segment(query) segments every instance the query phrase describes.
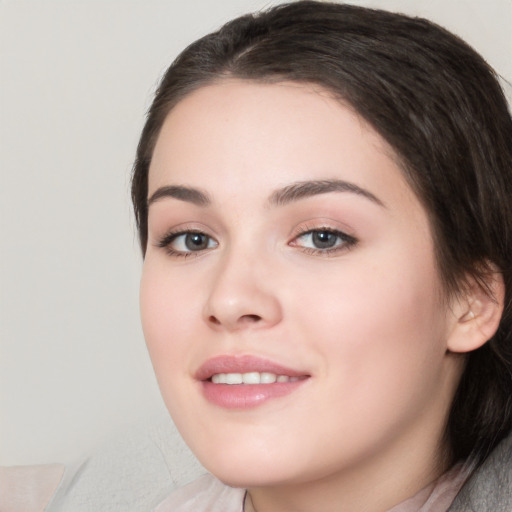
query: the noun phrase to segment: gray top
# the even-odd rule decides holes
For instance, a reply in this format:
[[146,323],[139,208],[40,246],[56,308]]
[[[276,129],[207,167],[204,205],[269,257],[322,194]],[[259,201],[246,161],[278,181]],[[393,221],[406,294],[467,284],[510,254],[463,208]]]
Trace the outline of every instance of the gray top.
[[448,512],[512,512],[512,435],[503,440],[484,463],[466,483],[450,507]]

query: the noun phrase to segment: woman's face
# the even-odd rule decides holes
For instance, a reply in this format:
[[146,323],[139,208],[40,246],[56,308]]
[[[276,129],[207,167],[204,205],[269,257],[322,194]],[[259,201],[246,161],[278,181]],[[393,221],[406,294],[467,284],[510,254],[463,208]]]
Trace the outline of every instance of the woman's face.
[[389,147],[363,119],[319,88],[292,83],[266,84],[232,80],[206,86],[190,94],[171,111],[158,138],[149,175],[149,240],[142,273],[141,298],[143,328],[163,397],[182,435],[204,465],[223,480],[237,487],[305,482],[397,463],[408,469],[414,460],[430,460],[439,454],[445,422],[460,369],[446,349],[455,320],[444,300],[435,261],[433,244],[426,213],[404,179]]

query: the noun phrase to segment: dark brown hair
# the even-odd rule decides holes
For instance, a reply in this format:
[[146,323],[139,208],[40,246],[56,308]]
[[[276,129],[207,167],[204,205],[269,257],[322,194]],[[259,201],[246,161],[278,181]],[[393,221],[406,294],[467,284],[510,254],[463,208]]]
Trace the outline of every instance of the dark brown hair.
[[154,147],[164,120],[175,104],[195,89],[227,77],[267,82],[290,81],[318,84],[355,109],[394,148],[406,179],[429,214],[440,272],[448,294],[463,290],[469,278],[485,287],[489,272],[501,272],[506,286],[505,308],[497,334],[481,348],[469,354],[449,418],[447,432],[455,460],[472,456],[481,461],[512,428],[512,122],[502,90],[491,67],[462,40],[431,22],[383,11],[327,2],[301,1],[275,7],[263,12],[238,18],[192,44],[180,54],[163,77],[152,105],[139,143],[132,181],[132,197],[143,254],[147,243],[147,201],[148,173]]

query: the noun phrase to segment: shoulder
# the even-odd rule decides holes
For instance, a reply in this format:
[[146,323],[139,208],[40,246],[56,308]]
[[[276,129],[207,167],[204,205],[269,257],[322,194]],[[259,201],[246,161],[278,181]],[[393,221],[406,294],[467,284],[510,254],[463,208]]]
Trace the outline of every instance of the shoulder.
[[199,512],[203,511],[214,512],[241,512],[243,507],[243,502],[245,490],[227,486],[208,473],[187,485],[175,491],[156,508],[154,512]]
[[47,508],[47,512],[116,512],[128,510],[132,512],[147,512],[153,509],[175,490],[206,472],[195,459],[179,436],[166,411],[142,418],[134,423],[110,432],[94,446],[88,455],[66,461],[66,468],[62,481]]
[[45,509],[62,480],[65,470],[64,464],[45,464],[43,465],[19,466],[0,467],[0,491],[1,489],[0,509],[12,512],[38,512]]
[[512,433],[500,443],[482,465],[472,475],[463,487],[450,508],[448,512],[510,512],[512,508]]

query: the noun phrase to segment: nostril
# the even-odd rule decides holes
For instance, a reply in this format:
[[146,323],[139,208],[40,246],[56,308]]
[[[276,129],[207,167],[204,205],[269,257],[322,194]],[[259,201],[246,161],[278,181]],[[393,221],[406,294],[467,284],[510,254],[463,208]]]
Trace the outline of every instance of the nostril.
[[[239,325],[256,323],[260,322],[263,318],[261,316],[254,314],[241,315],[235,323]],[[209,323],[214,325],[219,326],[227,323],[220,320],[214,315],[210,315],[208,318]]]
[[248,315],[243,315],[240,319],[240,321],[245,322],[252,323],[259,322],[263,318],[258,315],[250,314]]
[[209,322],[216,325],[220,325],[220,322],[215,316],[211,315],[208,319]]

